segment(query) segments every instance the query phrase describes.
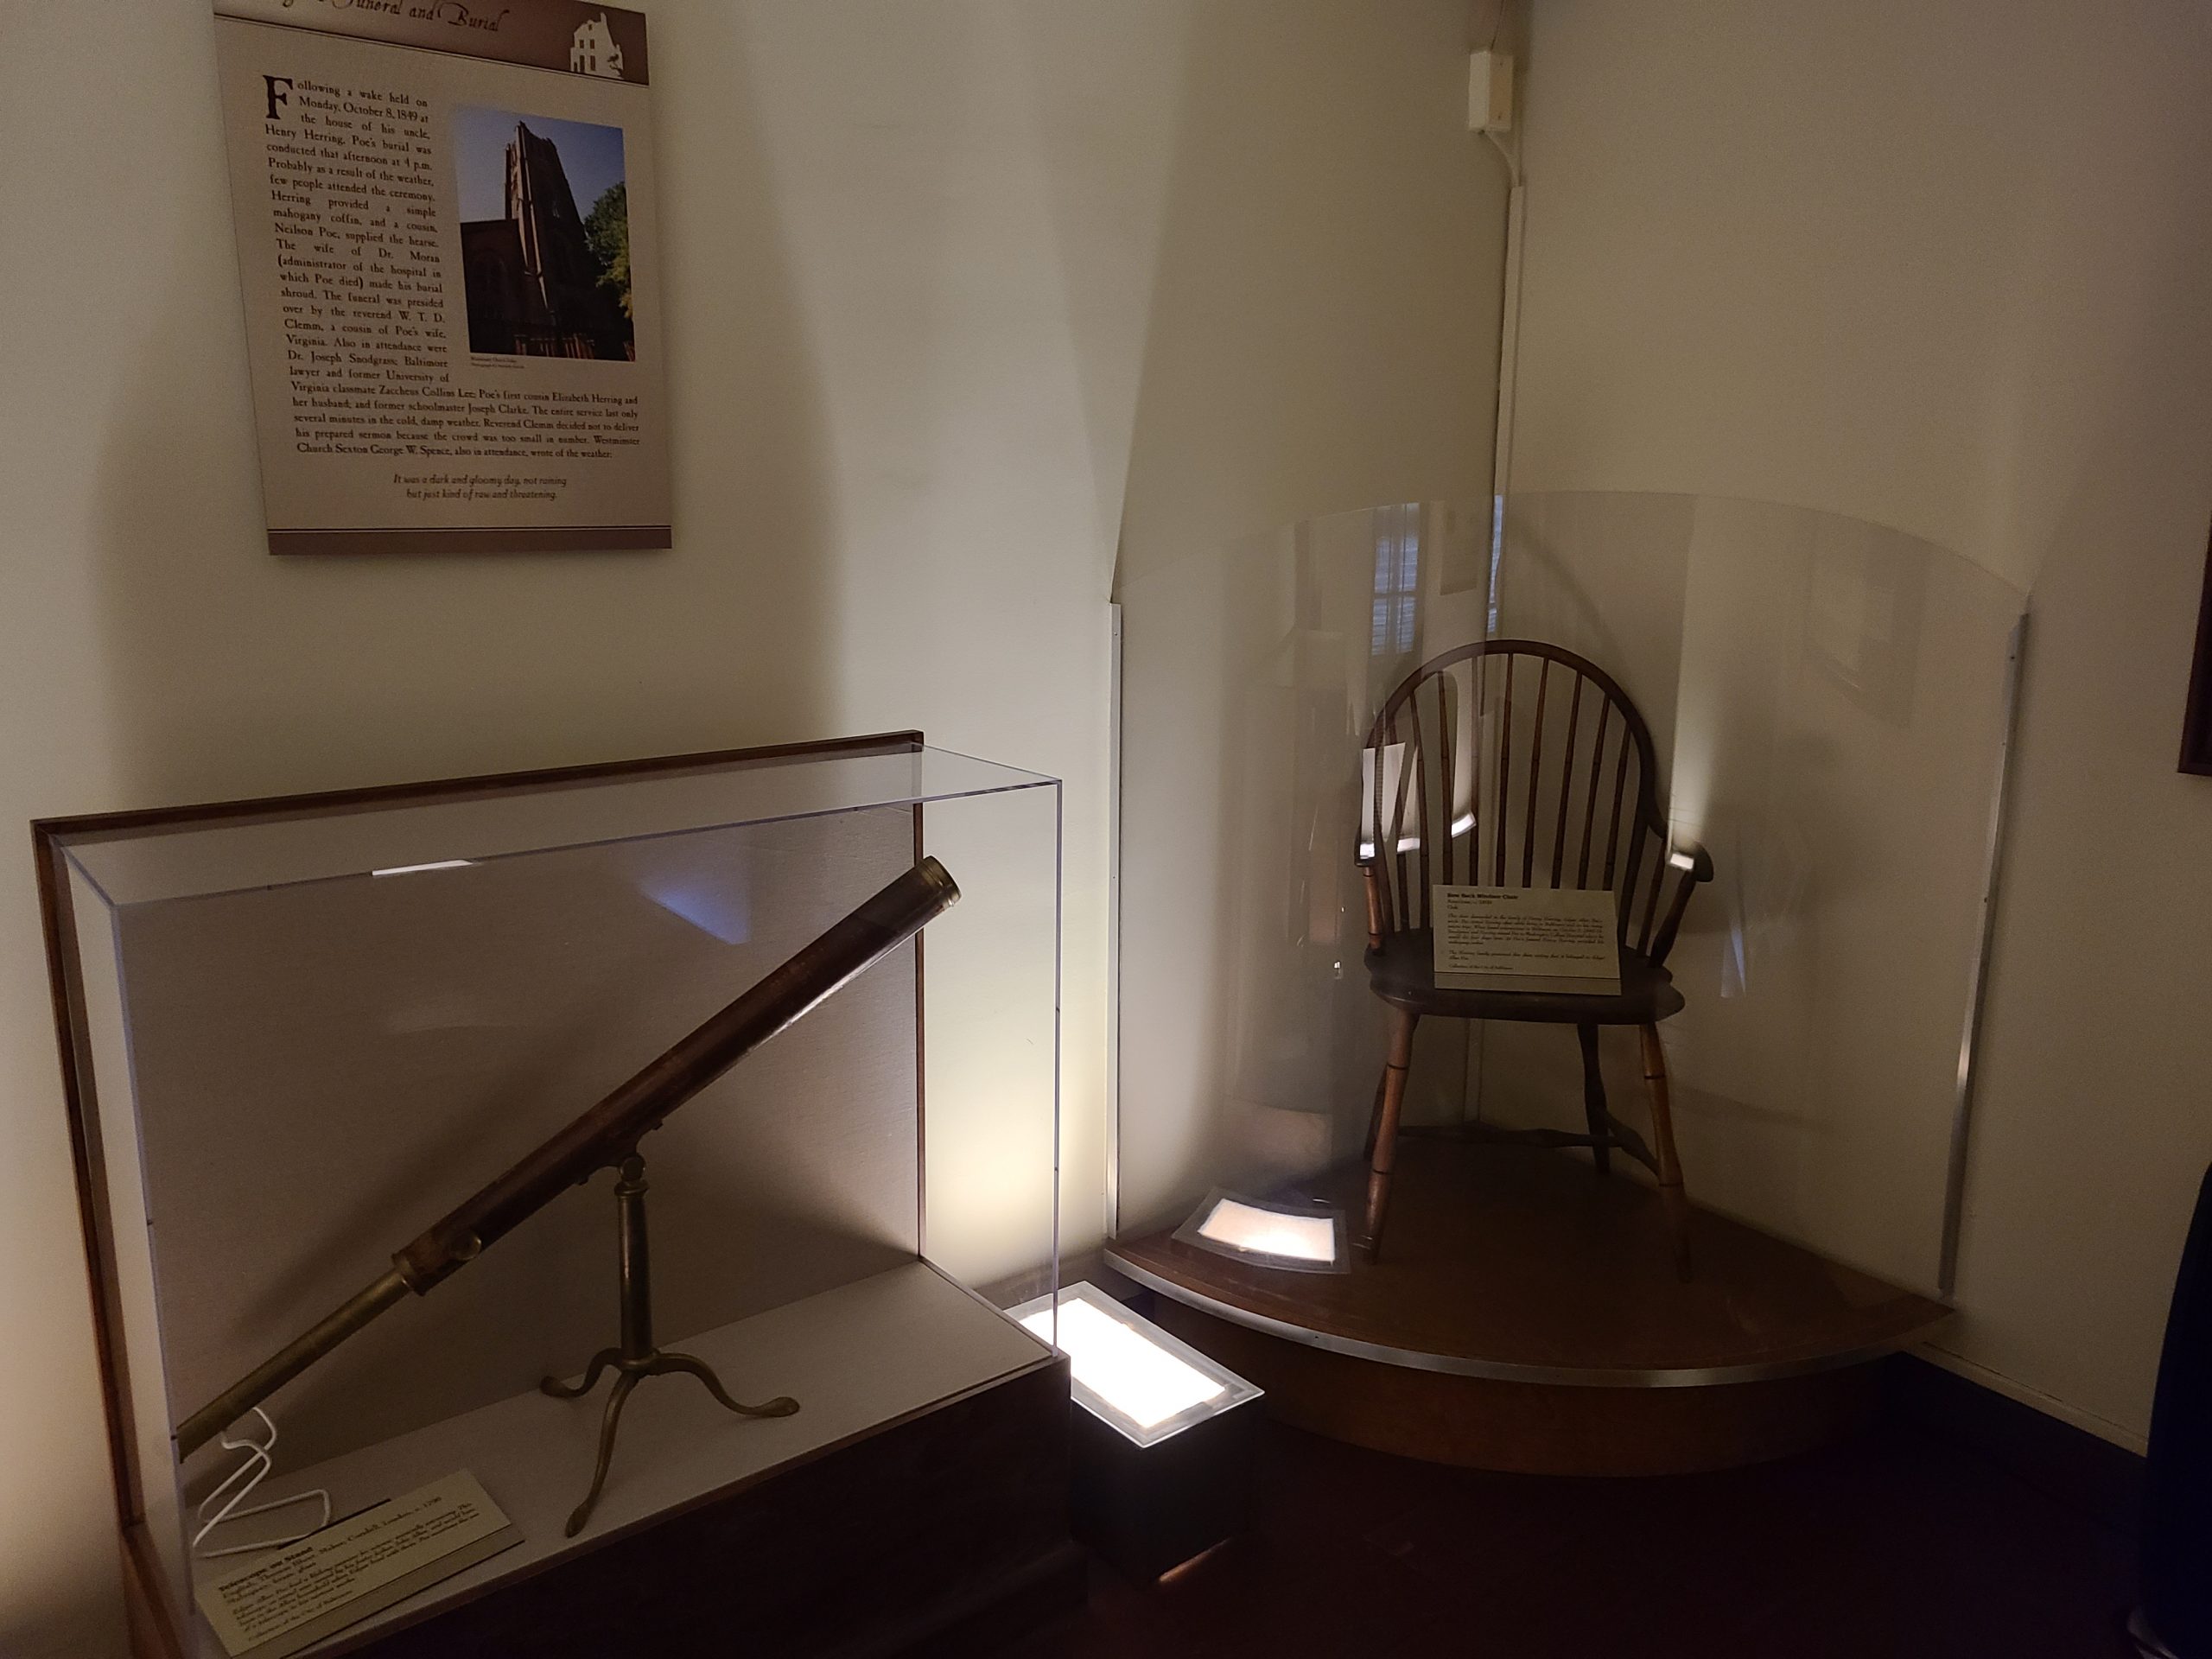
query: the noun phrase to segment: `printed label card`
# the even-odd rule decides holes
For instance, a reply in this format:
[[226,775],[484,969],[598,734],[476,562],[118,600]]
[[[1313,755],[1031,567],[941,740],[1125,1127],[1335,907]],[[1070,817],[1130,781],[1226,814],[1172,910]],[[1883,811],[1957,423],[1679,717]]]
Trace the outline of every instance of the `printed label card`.
[[1610,891],[1478,887],[1437,887],[1432,890],[1434,981],[1440,988],[1618,995],[1620,988],[1614,895]]
[[331,1524],[295,1544],[283,1546],[195,1586],[200,1608],[230,1655],[280,1659],[512,1545],[521,1536],[473,1476],[465,1471]]

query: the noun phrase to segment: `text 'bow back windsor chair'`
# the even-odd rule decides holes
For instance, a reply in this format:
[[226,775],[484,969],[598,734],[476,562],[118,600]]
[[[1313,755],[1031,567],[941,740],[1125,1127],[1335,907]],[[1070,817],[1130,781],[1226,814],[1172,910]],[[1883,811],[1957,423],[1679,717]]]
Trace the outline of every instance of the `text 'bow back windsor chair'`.
[[[1665,1063],[1656,1026],[1684,1005],[1664,966],[1693,889],[1713,873],[1703,849],[1669,836],[1649,729],[1621,687],[1597,665],[1558,646],[1528,639],[1491,639],[1458,648],[1420,665],[1385,700],[1368,737],[1359,852],[1368,900],[1370,987],[1390,1008],[1389,1049],[1369,1124],[1369,1196],[1358,1248],[1371,1259],[1380,1251],[1414,1031],[1422,1017],[1573,1024],[1581,1044],[1586,1134],[1550,1129],[1490,1132],[1490,1138],[1588,1147],[1601,1175],[1617,1147],[1652,1171],[1666,1208],[1678,1274],[1688,1277],[1688,1206],[1672,1130]],[[1433,887],[1455,885],[1611,890],[1615,895],[1621,984],[1618,994],[1455,989],[1435,983],[1429,911]],[[1637,1027],[1653,1122],[1651,1144],[1609,1111],[1598,1058],[1600,1026]]]

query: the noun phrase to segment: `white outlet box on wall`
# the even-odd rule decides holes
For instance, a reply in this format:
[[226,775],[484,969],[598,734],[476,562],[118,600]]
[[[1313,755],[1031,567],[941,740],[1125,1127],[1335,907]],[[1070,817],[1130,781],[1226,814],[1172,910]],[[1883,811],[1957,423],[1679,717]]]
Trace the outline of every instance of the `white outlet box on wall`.
[[1468,100],[1468,127],[1471,131],[1501,133],[1510,130],[1513,121],[1513,59],[1508,54],[1491,50],[1471,54]]

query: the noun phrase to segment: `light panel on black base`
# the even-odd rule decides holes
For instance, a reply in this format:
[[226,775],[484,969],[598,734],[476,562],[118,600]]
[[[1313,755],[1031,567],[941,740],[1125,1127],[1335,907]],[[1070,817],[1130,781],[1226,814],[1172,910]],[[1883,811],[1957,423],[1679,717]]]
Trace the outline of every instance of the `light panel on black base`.
[[1070,1356],[1075,1412],[1072,1527],[1077,1537],[1130,1577],[1148,1582],[1244,1529],[1249,1514],[1250,1439],[1262,1389],[1133,1313],[1085,1281],[1060,1291],[1056,1338],[1051,1298],[1039,1298],[1011,1310],[1011,1316],[1043,1340],[1055,1344]]

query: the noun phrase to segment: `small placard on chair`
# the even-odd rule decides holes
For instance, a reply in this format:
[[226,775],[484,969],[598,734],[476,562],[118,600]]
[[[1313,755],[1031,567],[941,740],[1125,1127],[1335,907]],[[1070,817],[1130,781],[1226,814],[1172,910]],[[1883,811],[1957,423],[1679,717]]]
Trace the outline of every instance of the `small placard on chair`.
[[1616,995],[1621,988],[1614,895],[1609,891],[1441,885],[1433,889],[1433,978],[1439,988]]

